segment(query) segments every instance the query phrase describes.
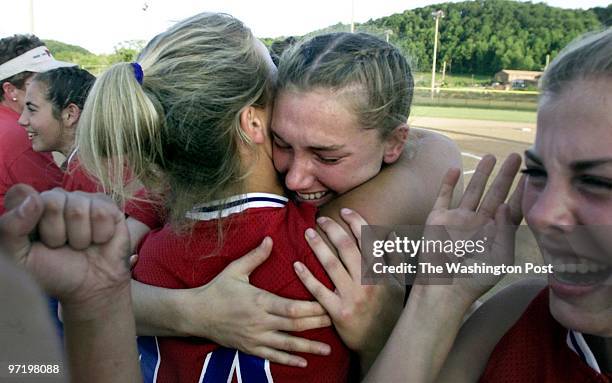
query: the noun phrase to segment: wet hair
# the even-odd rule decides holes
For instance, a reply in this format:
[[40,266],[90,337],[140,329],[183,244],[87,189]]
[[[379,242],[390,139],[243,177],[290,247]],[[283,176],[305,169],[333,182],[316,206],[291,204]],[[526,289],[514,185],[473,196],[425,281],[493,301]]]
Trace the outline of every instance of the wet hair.
[[565,89],[567,84],[575,80],[579,80],[602,77],[607,77],[612,78],[612,28],[608,28],[602,32],[587,34],[571,43],[558,54],[556,58],[552,61],[540,80],[541,95],[558,95]]
[[59,120],[62,111],[71,104],[75,104],[79,109],[83,109],[87,96],[95,80],[94,76],[86,70],[75,67],[63,67],[36,74],[33,80],[46,86],[46,93],[45,98],[51,103],[53,117]]
[[134,177],[140,180],[153,192],[160,192],[166,195],[170,221],[175,222],[185,221],[185,213],[199,203],[226,197],[229,190],[242,191],[248,164],[241,164],[240,145],[253,148],[253,144],[240,127],[240,115],[248,106],[266,108],[273,98],[275,70],[263,48],[259,49],[251,32],[242,22],[226,14],[202,13],[180,22],[148,43],[138,59],[144,74],[141,86],[136,79],[133,65],[126,63],[116,64],[98,78],[85,104],[78,133],[78,142],[81,161],[101,182],[105,190],[122,201],[127,195],[123,185],[124,165],[128,164]]
[[[32,49],[46,45],[39,38],[33,35],[15,35],[13,36],[0,39],[0,65],[5,63],[15,58]],[[26,71],[14,75],[1,81],[3,83],[7,81],[19,89],[24,89],[25,81],[34,73]],[[0,100],[4,100],[4,90],[0,86]]]
[[368,129],[378,129],[381,138],[386,138],[396,127],[407,123],[413,95],[414,82],[410,67],[406,59],[396,47],[374,36],[364,33],[332,33],[317,36],[303,42],[287,50],[280,59],[278,85],[278,92],[283,90],[308,91],[323,88],[338,92],[340,96],[345,95],[351,109],[362,126]]
[[291,36],[282,40],[278,40],[273,42],[269,49],[270,55],[275,65],[278,66],[279,64],[280,58],[285,50],[297,44],[298,40],[295,37]]

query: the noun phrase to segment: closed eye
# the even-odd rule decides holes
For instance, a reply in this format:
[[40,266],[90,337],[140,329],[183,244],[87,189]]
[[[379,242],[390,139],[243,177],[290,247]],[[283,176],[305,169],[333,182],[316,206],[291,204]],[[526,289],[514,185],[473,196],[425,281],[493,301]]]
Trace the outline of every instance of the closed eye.
[[282,142],[279,142],[276,138],[275,140],[274,138],[273,143],[278,149],[286,150],[291,148],[292,147]]
[[327,157],[319,156],[318,154],[317,158],[319,161],[325,164],[333,164],[338,163],[341,158],[335,157]]
[[536,178],[539,177],[546,177],[547,175],[546,171],[540,168],[533,168],[528,167],[524,169],[521,169],[521,173],[527,175],[527,176]]
[[588,175],[582,175],[578,177],[580,183],[589,187],[607,190],[612,190],[612,180],[606,178]]

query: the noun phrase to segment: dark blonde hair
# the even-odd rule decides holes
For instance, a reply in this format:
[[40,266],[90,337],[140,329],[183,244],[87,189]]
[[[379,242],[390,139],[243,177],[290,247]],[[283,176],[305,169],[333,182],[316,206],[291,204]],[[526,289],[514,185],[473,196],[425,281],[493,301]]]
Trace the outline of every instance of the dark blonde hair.
[[287,50],[280,59],[278,82],[278,92],[284,89],[305,91],[321,88],[331,89],[342,94],[346,91],[351,106],[359,121],[365,128],[378,130],[382,138],[387,137],[397,126],[407,123],[413,95],[414,82],[410,67],[406,59],[397,48],[375,36],[364,33],[333,33],[316,36]]
[[567,84],[575,80],[602,77],[612,77],[612,27],[598,33],[586,34],[570,44],[560,52],[551,63],[540,80],[540,88],[543,96],[554,94],[559,94],[565,89]]
[[202,13],[182,21],[150,41],[138,58],[144,73],[142,86],[137,82],[132,64],[124,63],[115,65],[98,78],[85,105],[78,137],[80,157],[85,167],[100,179],[106,191],[123,200],[128,194],[124,185],[124,165],[128,165],[133,177],[140,180],[150,189],[167,193],[170,218],[174,221],[183,220],[185,212],[198,203],[225,197],[225,191],[241,189],[247,164],[241,164],[238,150],[240,142],[252,145],[240,127],[240,113],[249,106],[265,107],[273,98],[274,72],[266,57],[257,49],[256,40],[248,28],[238,20],[226,14]]

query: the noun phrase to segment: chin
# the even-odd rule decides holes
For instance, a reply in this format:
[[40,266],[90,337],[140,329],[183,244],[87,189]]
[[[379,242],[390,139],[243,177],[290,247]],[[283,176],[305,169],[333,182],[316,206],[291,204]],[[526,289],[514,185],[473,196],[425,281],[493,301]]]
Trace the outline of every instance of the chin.
[[566,328],[576,330],[586,334],[604,337],[612,337],[612,303],[612,286],[602,286],[594,292],[578,297],[565,296],[556,292],[551,287],[550,294],[550,310],[553,317],[562,325]]

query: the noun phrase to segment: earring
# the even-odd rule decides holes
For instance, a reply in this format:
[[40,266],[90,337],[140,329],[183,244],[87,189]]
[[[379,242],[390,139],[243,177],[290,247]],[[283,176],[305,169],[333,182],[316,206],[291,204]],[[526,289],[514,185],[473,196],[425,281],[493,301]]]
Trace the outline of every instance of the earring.
[[12,101],[17,101],[17,99],[18,98],[14,97],[13,96]]

